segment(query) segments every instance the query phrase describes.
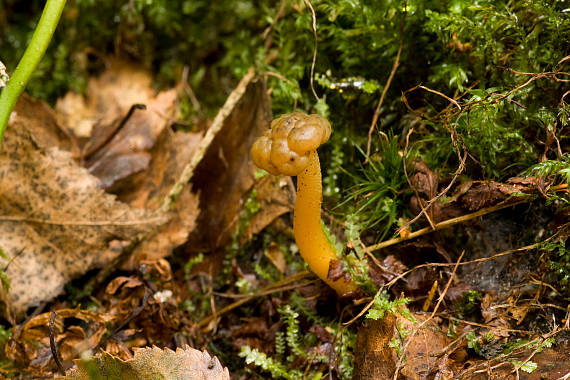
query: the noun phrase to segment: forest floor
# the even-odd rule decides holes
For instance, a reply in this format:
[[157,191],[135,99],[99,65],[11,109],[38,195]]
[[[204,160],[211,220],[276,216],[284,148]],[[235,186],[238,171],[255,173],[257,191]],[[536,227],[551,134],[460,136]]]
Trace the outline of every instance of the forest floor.
[[[213,120],[203,120],[191,131],[172,127],[177,98],[176,89],[154,93],[150,74],[133,63],[114,61],[108,70],[89,82],[86,98],[69,93],[53,108],[26,95],[20,99],[6,134],[0,158],[2,218],[3,251],[11,258],[5,269],[4,310],[6,321],[2,372],[7,378],[48,377],[71,371],[86,352],[111,355],[94,367],[108,376],[110,363],[121,363],[120,373],[150,376],[139,363],[161,369],[164,352],[146,358],[135,348],[155,346],[164,350],[190,346],[217,356],[234,378],[319,378],[316,374],[340,378],[371,379],[568,379],[570,375],[570,340],[568,296],[548,282],[549,251],[563,251],[569,225],[566,212],[554,212],[540,200],[547,191],[569,192],[564,183],[549,183],[537,177],[512,178],[505,182],[469,181],[452,187],[447,202],[427,211],[430,226],[414,231],[409,226],[396,238],[377,246],[366,234],[354,241],[337,234],[345,251],[360,246],[368,258],[371,279],[378,287],[377,295],[361,293],[340,299],[295,258],[290,213],[294,199],[294,184],[290,177],[259,176],[249,157],[250,143],[268,127],[271,115],[265,80],[251,71],[241,81]],[[451,183],[438,177],[437,170],[417,160],[409,176],[420,200],[430,199]],[[210,359],[177,351],[178,357],[166,371],[174,378],[174,367],[215,369],[210,378],[224,378],[219,366],[210,365]],[[538,239],[548,231],[556,233],[550,244],[521,245],[522,237],[531,234]],[[338,227],[326,213],[323,218],[335,234]]]

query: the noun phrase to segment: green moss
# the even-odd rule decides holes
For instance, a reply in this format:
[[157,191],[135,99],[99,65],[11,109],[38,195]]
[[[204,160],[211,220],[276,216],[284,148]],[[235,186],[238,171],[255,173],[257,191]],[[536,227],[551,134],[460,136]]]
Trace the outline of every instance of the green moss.
[[[312,311],[309,311],[301,297],[296,293],[291,298],[291,305],[287,304],[281,306],[278,310],[284,325],[283,331],[277,332],[275,340],[276,356],[270,356],[248,346],[242,346],[239,356],[245,359],[247,364],[253,364],[265,372],[271,373],[272,378],[293,379],[320,379],[329,371],[329,365],[334,364],[334,369],[341,379],[352,379],[353,367],[353,352],[356,342],[356,334],[344,329],[340,329],[335,321],[326,320],[319,316],[314,316]],[[328,332],[334,335],[336,339],[335,350],[332,363],[330,356],[315,354],[313,348],[319,344],[316,338],[312,333],[306,331],[305,320],[326,328]],[[311,368],[305,374],[297,368]]]

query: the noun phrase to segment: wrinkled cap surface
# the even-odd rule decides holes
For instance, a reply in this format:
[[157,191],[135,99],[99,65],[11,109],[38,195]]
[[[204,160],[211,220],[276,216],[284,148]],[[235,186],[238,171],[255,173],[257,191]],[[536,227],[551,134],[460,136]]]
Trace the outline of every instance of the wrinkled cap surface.
[[270,128],[265,134],[257,139],[252,146],[251,153],[254,164],[274,175],[282,174],[294,176],[299,174],[308,165],[310,153],[330,139],[331,129],[330,123],[323,117],[317,114],[309,115],[299,112],[293,113],[285,114],[272,121]]

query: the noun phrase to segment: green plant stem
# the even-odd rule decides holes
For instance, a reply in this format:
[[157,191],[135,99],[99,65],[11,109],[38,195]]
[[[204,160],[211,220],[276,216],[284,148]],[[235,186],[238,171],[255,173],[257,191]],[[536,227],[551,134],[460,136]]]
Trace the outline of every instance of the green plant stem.
[[47,0],[41,17],[32,37],[31,41],[7,85],[0,95],[0,146],[2,142],[4,133],[11,113],[20,95],[24,90],[32,74],[36,68],[44,54],[50,42],[57,25],[66,2],[66,0]]

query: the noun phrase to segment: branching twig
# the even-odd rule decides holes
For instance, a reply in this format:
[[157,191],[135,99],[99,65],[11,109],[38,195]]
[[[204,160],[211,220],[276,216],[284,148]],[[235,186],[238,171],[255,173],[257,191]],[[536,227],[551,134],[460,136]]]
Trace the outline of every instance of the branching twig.
[[200,103],[195,94],[192,88],[189,83],[189,66],[185,65],[183,69],[181,80],[182,85],[184,90],[188,96],[194,108],[198,114],[203,115],[203,114]]
[[[423,201],[420,197],[417,189],[411,182],[408,175],[407,171],[406,158],[408,150],[409,144],[409,137],[413,132],[413,128],[410,129],[406,136],[406,143],[402,160],[403,162],[403,168],[404,174],[409,186],[412,188],[418,201],[421,211],[419,215],[415,217],[413,221],[410,221],[400,228],[400,232],[402,231],[419,218],[422,213],[425,216],[432,229],[435,229],[435,225],[427,211],[431,205],[433,201],[431,199],[425,208]],[[439,198],[442,195],[438,195]]]
[[[400,227],[399,231],[400,233],[409,226],[414,223],[423,215],[425,215],[429,222],[432,229],[434,229],[434,225],[428,215],[427,212],[431,207],[433,203],[446,194],[452,187],[461,173],[465,170],[465,165],[468,152],[463,144],[460,145],[464,152],[463,157],[461,157],[459,144],[456,140],[455,126],[451,134],[451,138],[453,143],[456,148],[458,157],[460,163],[451,180],[444,190],[443,190],[434,197],[428,201],[425,207],[423,206],[422,201],[417,194],[419,204],[422,210],[418,215]],[[439,95],[443,97],[458,108],[460,113],[455,123],[456,126],[463,112],[461,106],[453,99],[440,92],[433,90],[421,85],[418,85],[402,93],[402,99],[407,108],[411,110],[411,109],[407,101],[406,94],[419,88]],[[410,133],[407,134],[406,141],[406,150],[409,143],[408,141]],[[408,180],[407,170],[404,163],[404,171]]]
[[[525,348],[537,346],[540,347],[544,341],[566,330],[566,329],[555,328],[553,331],[547,334],[520,345],[518,347],[508,354],[501,354],[491,359],[484,363],[477,364],[470,367],[462,372],[458,374],[457,378],[468,378],[470,374],[482,373],[488,371],[496,369],[506,364],[513,364],[505,361],[508,357],[518,353],[524,352]],[[498,364],[491,366],[492,363],[498,363]],[[485,366],[485,369],[477,369],[482,367]]]
[[400,237],[384,241],[368,247],[371,251],[382,249],[432,232],[450,227],[454,225],[468,221],[490,213],[528,201],[526,200],[519,200],[511,203],[501,203],[497,205],[479,210],[476,212],[449,219],[435,224],[434,227],[428,227],[415,231],[404,237]]
[[277,22],[279,21],[283,14],[285,9],[285,4],[286,6],[287,2],[288,1],[282,0],[280,2],[279,8],[273,19],[272,23],[264,30],[263,35],[264,40],[265,38],[264,49],[268,51],[272,44],[273,40],[273,33],[272,33]]
[[[374,298],[354,317],[350,320],[342,324],[346,325],[350,325],[364,315],[374,303],[374,299],[386,288],[393,286],[397,282],[405,278],[409,274],[419,269],[429,267],[448,267],[456,264],[453,263],[427,263],[416,266],[397,276],[381,287],[377,292]],[[501,252],[492,256],[469,261],[459,263],[458,265],[466,265],[495,260],[500,257],[518,252],[534,249],[539,247],[540,243],[537,243]]]
[[197,325],[199,327],[204,331],[209,331],[208,325],[215,319],[224,314],[258,297],[263,296],[277,292],[279,292],[296,288],[300,286],[304,286],[306,284],[297,284],[289,285],[295,282],[302,280],[310,274],[307,270],[286,278],[280,281],[273,283],[255,294],[247,295],[242,299],[235,302],[219,310],[215,315],[211,315],[201,320]]
[[405,357],[404,353],[406,352],[409,345],[415,335],[424,326],[433,319],[450,286],[455,275],[457,269],[464,255],[465,251],[462,251],[456,263],[447,283],[436,304],[431,314],[428,318],[418,325],[414,325],[414,327],[407,340],[402,350],[402,355],[400,355],[396,368],[394,373],[393,380],[397,380],[399,372],[401,368]]
[[[558,81],[564,81],[555,75],[570,75],[569,73],[559,71],[536,73],[519,72],[510,68],[499,67],[502,69],[510,71],[518,75],[531,76],[527,80],[503,94],[497,93],[491,93],[482,99],[471,101],[466,103],[461,106],[458,101],[440,92],[421,85],[415,86],[407,90],[402,93],[402,100],[405,106],[413,113],[418,114],[418,112],[410,107],[406,95],[411,92],[420,89],[439,95],[447,100],[457,108],[455,112],[447,106],[445,109],[436,115],[437,118],[442,117],[444,126],[450,131],[452,140],[455,146],[459,156],[460,145],[464,152],[464,157],[460,161],[459,167],[456,171],[452,180],[445,189],[434,198],[429,201],[425,208],[419,199],[422,210],[417,216],[400,228],[400,232],[419,219],[423,215],[427,215],[427,211],[436,200],[442,196],[449,190],[465,167],[465,160],[468,154],[463,143],[456,140],[460,135],[456,132],[459,121],[464,114],[477,107],[491,104],[495,104],[506,99],[524,108],[525,106],[509,98],[511,95],[527,86],[534,81],[545,78],[553,78]],[[557,66],[560,66],[570,60],[570,56],[567,56],[559,62]],[[449,120],[455,118],[452,128],[448,128]],[[434,119],[420,113],[421,117],[429,119],[433,121]],[[562,96],[562,103],[567,93]]]

